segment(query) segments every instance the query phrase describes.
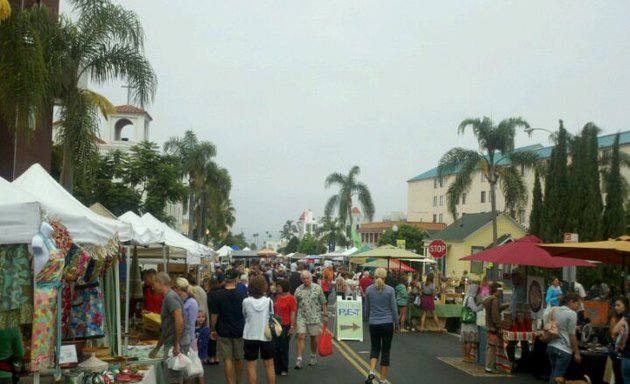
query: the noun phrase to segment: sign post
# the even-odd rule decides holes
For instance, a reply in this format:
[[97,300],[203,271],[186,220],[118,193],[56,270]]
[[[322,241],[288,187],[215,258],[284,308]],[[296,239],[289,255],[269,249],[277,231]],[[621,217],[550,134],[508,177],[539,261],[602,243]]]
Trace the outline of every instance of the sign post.
[[363,312],[361,299],[344,300],[338,295],[336,302],[335,331],[335,337],[338,341],[343,340],[356,340],[363,341],[363,323],[362,312]]
[[[573,284],[576,280],[577,271],[576,267],[563,267],[563,280]],[[564,233],[564,243],[572,243],[579,242],[579,238],[577,233]]]

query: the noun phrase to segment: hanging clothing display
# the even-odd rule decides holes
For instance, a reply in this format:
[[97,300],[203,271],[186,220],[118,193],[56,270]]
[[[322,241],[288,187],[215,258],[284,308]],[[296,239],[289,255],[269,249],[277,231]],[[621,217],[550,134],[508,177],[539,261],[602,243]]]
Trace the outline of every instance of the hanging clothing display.
[[98,284],[90,284],[88,285],[76,285],[74,288],[74,296],[72,306],[72,313],[70,327],[73,338],[100,337],[105,335],[104,328],[104,295]]
[[55,344],[55,329],[57,310],[57,296],[62,285],[61,280],[63,272],[65,260],[65,255],[56,248],[51,239],[44,237],[44,241],[49,253],[49,259],[35,278],[34,312],[33,317],[31,361],[31,370],[36,371],[51,366],[52,358],[52,354]]
[[6,245],[0,246],[0,286],[0,329],[17,328],[22,324],[30,324],[32,321],[33,307],[31,281],[32,281],[32,274],[28,251],[28,246],[24,244],[18,245]]

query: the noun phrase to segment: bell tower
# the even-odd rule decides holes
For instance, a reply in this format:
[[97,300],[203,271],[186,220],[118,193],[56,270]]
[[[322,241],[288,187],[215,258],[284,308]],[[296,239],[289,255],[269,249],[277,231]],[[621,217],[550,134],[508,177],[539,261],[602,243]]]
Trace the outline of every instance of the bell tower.
[[107,123],[101,137],[103,142],[99,144],[99,148],[102,153],[111,151],[117,149],[124,151],[128,151],[130,147],[145,140],[149,140],[149,127],[152,117],[143,109],[130,105],[121,105],[116,107],[116,113],[107,116]]

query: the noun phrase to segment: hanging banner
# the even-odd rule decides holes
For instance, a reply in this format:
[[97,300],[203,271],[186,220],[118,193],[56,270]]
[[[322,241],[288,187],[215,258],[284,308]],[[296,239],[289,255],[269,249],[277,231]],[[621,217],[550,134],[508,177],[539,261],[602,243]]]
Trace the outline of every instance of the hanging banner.
[[356,340],[363,341],[363,334],[362,303],[360,298],[357,300],[342,300],[340,296],[338,296],[336,301],[335,332],[335,338],[338,340]]

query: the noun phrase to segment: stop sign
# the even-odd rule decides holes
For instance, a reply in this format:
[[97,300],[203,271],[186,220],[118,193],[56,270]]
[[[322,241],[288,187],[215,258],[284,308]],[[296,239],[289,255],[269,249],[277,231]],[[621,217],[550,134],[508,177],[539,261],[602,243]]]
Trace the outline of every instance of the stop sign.
[[428,247],[428,251],[430,255],[436,258],[439,258],[445,256],[447,252],[447,244],[442,240],[436,239],[431,242]]

